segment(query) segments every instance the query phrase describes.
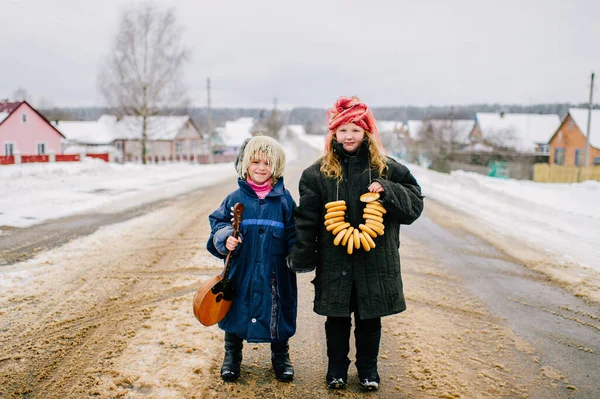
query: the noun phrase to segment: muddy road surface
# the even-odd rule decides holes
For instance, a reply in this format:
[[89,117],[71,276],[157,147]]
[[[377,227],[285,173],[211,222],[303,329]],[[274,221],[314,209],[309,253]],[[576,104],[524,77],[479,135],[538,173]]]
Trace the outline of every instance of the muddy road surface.
[[[102,227],[93,233],[38,253],[27,261],[0,266],[0,398],[361,398],[599,398],[600,387],[596,370],[600,369],[598,341],[587,339],[599,335],[598,307],[569,300],[563,307],[545,300],[543,295],[568,294],[498,253],[486,244],[449,224],[450,217],[433,202],[421,220],[402,231],[403,274],[408,311],[385,319],[379,362],[382,379],[380,391],[365,394],[358,389],[355,367],[351,366],[349,386],[343,391],[328,391],[324,382],[326,359],[323,318],[312,313],[312,274],[299,275],[299,303],[298,332],[289,345],[297,376],[292,384],[277,382],[272,374],[268,344],[245,344],[241,379],[236,383],[223,383],[218,376],[223,353],[223,333],[216,327],[202,327],[194,318],[191,308],[193,294],[201,282],[220,272],[220,263],[203,249],[209,233],[207,216],[235,186],[235,181],[190,193],[132,219]],[[492,283],[509,284],[507,278],[524,292],[532,281],[540,284],[532,298],[519,291],[510,296]],[[303,164],[293,161],[288,169],[286,184],[297,199],[297,180]],[[503,301],[493,297],[506,296]]]

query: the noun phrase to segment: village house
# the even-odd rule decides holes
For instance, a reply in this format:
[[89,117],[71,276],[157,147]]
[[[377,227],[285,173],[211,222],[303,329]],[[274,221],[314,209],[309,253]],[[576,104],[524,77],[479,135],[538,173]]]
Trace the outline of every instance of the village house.
[[49,121],[27,102],[0,102],[0,140],[2,155],[6,157],[19,156],[39,156],[43,157],[58,154],[62,154],[63,148],[64,135],[53,126]]
[[520,114],[499,112],[501,113],[476,113],[475,122],[468,138],[472,143],[491,147],[496,151],[514,152],[524,154],[548,154],[548,150],[545,146],[560,124],[560,120],[557,114]]
[[[547,143],[547,149],[549,153],[549,164],[573,166],[584,166],[587,128],[588,114],[588,109],[584,109],[570,108],[568,113]],[[600,110],[592,110],[590,129],[590,147],[587,166],[596,165],[600,165]]]
[[[140,161],[142,152],[142,117],[136,116],[126,116],[121,118],[111,115],[103,115],[96,121],[57,121],[56,126],[67,138],[67,147],[65,151],[70,153],[89,152],[109,152],[115,161]],[[147,118],[146,127],[147,136],[146,149],[147,162],[159,162],[173,160],[186,160],[208,162],[209,150],[208,140],[203,137],[198,128],[189,116],[154,116]]]

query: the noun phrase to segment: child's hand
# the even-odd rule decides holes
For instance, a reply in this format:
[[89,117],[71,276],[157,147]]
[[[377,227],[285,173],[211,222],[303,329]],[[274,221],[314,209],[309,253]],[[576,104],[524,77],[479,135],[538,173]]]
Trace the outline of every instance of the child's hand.
[[368,190],[371,192],[384,192],[384,188],[382,186],[379,182],[373,182],[369,185]]
[[225,243],[226,248],[230,251],[234,251],[238,244],[241,244],[242,242],[241,238],[234,238],[233,236],[229,236],[226,241],[226,245]]

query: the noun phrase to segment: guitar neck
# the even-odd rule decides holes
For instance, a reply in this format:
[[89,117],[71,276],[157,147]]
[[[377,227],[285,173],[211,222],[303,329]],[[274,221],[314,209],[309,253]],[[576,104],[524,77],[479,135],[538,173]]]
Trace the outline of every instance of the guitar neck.
[[[228,277],[230,269],[230,266],[232,254],[233,251],[229,251],[226,258],[225,263],[225,269],[223,273],[223,279],[224,281],[228,281]],[[235,230],[233,234],[233,238],[238,238],[239,234],[239,230]]]

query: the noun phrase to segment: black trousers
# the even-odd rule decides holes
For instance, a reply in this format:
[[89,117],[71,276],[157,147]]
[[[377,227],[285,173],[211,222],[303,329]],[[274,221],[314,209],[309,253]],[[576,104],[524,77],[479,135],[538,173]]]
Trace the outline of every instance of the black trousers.
[[[381,318],[361,319],[359,314],[355,286],[352,287],[350,306],[350,313],[354,313],[355,328],[356,364],[360,378],[378,379],[377,370],[377,359],[379,351],[381,332]],[[342,378],[346,379],[348,367],[350,363],[348,356],[350,345],[351,317],[334,317],[328,316],[325,325],[327,344],[327,352],[329,361],[328,372],[328,377]]]

